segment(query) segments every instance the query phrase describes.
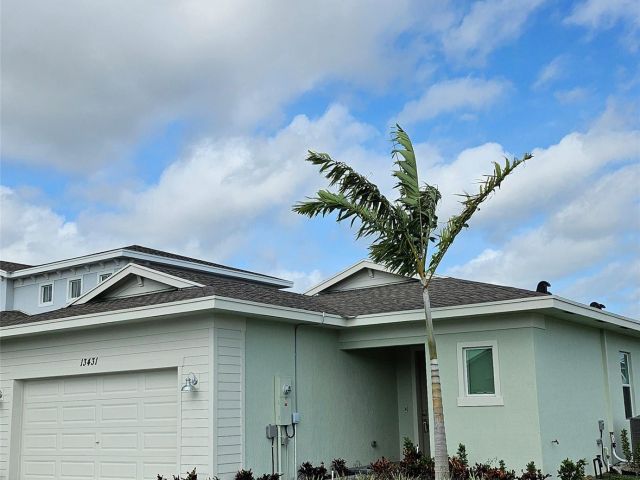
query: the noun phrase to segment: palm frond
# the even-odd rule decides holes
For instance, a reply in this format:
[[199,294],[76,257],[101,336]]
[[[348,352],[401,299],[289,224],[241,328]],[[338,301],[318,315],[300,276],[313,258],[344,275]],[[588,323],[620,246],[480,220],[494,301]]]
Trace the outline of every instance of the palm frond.
[[306,160],[315,165],[320,167],[319,170],[329,181],[329,186],[333,186],[337,184],[339,193],[353,202],[365,207],[383,216],[388,215],[392,209],[392,205],[380,191],[378,187],[345,163],[334,161],[328,154],[309,151]]
[[319,190],[316,197],[297,203],[293,206],[293,211],[311,218],[319,215],[324,216],[333,213],[337,213],[337,222],[349,220],[352,227],[357,220],[361,221],[356,234],[358,238],[375,234],[380,235],[392,232],[393,226],[388,217],[383,216],[365,205],[357,203],[346,197],[344,194],[331,192],[327,190]]
[[432,255],[429,266],[427,270],[427,277],[429,282],[447,251],[463,228],[468,227],[468,222],[481,204],[491,196],[501,185],[505,178],[509,175],[520,165],[532,158],[531,154],[527,153],[520,159],[515,158],[511,161],[505,157],[505,163],[502,167],[499,163],[494,162],[494,170],[492,174],[485,176],[485,180],[481,182],[478,193],[474,195],[465,193],[461,196],[465,198],[461,202],[463,206],[462,212],[451,217],[439,233],[436,248],[436,252]]
[[392,130],[392,139],[395,148],[393,149],[392,154],[395,158],[395,162],[397,169],[393,171],[393,175],[399,180],[397,186],[401,194],[400,201],[412,207],[417,207],[420,200],[420,192],[416,158],[412,143],[407,133],[398,125]]

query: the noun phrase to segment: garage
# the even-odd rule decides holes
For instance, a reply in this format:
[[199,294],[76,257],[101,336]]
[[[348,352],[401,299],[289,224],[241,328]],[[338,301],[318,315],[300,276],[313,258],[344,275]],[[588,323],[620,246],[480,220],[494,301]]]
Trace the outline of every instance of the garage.
[[179,385],[176,368],[160,370],[28,380],[24,382],[20,455],[20,477],[26,480],[62,479],[85,480],[127,479],[138,480],[153,478],[159,473],[169,475],[176,472],[178,455],[177,446]]

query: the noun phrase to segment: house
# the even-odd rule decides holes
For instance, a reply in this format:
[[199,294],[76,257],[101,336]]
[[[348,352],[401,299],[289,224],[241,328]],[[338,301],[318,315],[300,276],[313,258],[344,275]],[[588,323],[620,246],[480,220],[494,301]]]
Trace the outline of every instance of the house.
[[[292,283],[270,276],[138,246],[132,246],[36,266],[4,262],[0,266],[0,479],[149,479],[197,467],[198,473],[228,478],[243,466],[257,473],[280,471],[290,480],[301,462],[330,462],[334,456],[365,465],[379,457],[398,459],[405,436],[428,452],[432,443],[424,350],[424,316],[419,283],[364,260],[301,295],[286,290]],[[501,457],[512,468],[521,469],[529,459],[553,474],[564,457],[592,459],[597,454],[598,420],[604,420],[606,431],[619,432],[637,412],[640,380],[640,322],[550,294],[438,276],[430,287],[441,366],[445,415],[450,452],[464,442],[472,462]]]

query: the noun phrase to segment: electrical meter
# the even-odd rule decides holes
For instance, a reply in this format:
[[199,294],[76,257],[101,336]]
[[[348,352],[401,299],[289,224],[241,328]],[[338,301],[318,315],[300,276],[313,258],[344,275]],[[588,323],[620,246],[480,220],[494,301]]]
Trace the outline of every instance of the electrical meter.
[[293,390],[291,377],[286,377],[276,376],[274,380],[275,424],[280,425],[290,425],[292,416]]

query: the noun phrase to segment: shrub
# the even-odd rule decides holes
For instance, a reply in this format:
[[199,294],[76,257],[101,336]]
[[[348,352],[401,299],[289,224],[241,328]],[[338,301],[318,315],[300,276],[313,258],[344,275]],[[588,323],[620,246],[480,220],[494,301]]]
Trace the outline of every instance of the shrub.
[[392,463],[384,457],[382,457],[377,460],[371,464],[371,468],[375,477],[382,480],[390,479],[395,470]]
[[460,461],[465,467],[468,467],[468,456],[467,458],[466,448],[464,444],[460,443],[456,454],[457,457]]
[[247,470],[242,469],[237,472],[235,476],[235,480],[254,480],[254,476],[252,471],[251,469]]
[[552,475],[546,474],[546,475],[541,472],[541,470],[536,468],[535,463],[532,461],[527,464],[526,469],[519,478],[522,480],[544,480]]
[[412,441],[405,436],[403,448],[403,458],[399,465],[398,473],[406,477],[423,479],[424,480],[430,480],[434,478],[434,463],[432,459],[418,451]]
[[[197,476],[196,469],[195,467],[191,472],[187,472],[187,476],[186,477],[182,477],[173,475],[173,480],[197,480]],[[167,480],[162,475],[158,474],[157,476],[157,480]],[[216,476],[214,480],[218,480]]]
[[304,462],[298,470],[298,480],[322,480],[326,477],[327,469],[322,462],[318,467],[314,467],[310,462]]
[[271,474],[264,474],[261,476],[256,479],[258,480],[279,480],[279,479],[281,476],[281,474],[273,473]]
[[558,471],[558,475],[561,480],[581,480],[585,478],[585,467],[587,463],[585,459],[581,459],[574,463],[574,462],[567,458],[568,459],[563,460]]
[[624,456],[628,463],[630,463],[634,460],[629,439],[628,433],[626,429],[622,429],[620,434],[621,442],[621,447],[623,452],[623,456]]
[[335,472],[338,477],[348,476],[349,474],[349,470],[346,466],[346,461],[341,458],[337,458],[332,460],[331,465],[331,469]]

